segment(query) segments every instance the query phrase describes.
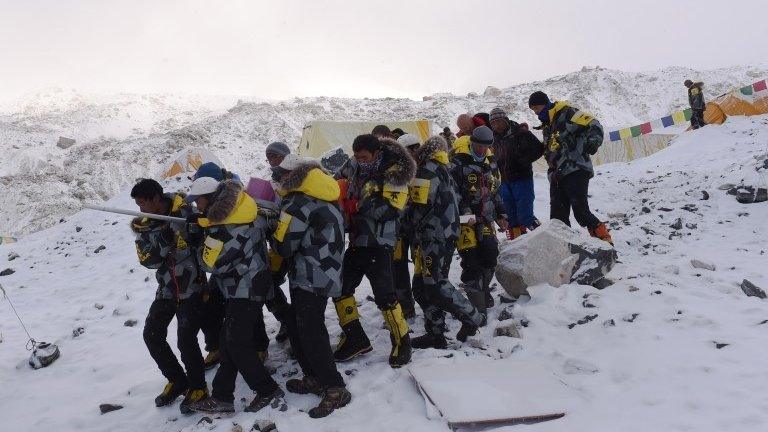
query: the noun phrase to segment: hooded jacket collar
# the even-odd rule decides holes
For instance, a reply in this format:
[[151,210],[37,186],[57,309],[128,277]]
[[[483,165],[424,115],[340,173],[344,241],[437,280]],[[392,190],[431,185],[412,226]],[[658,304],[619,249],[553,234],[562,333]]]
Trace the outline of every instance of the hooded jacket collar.
[[311,161],[300,165],[289,173],[286,179],[280,182],[280,190],[277,192],[283,196],[295,192],[303,193],[314,198],[324,201],[331,202],[337,201],[340,195],[340,188],[337,182],[321,168],[321,165],[315,161]]
[[232,180],[226,180],[221,183],[217,192],[207,211],[207,217],[199,219],[199,224],[203,227],[207,227],[216,225],[239,224],[245,224],[253,222],[257,218],[258,207],[255,201],[244,192],[242,184]]

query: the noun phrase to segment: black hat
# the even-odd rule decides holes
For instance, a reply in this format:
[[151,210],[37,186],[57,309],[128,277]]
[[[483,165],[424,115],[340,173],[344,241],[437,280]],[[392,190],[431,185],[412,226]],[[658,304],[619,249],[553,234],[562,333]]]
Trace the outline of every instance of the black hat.
[[547,105],[551,102],[548,97],[544,92],[540,91],[536,91],[530,95],[529,100],[529,108],[537,105]]

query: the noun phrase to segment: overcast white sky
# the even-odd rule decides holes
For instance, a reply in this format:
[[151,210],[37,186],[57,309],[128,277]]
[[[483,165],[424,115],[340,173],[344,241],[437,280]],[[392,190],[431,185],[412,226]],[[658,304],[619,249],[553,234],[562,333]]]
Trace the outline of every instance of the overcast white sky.
[[483,90],[488,84],[502,87],[564,73],[590,65],[636,71],[677,65],[703,69],[768,61],[768,3],[764,0],[588,0],[518,0],[494,1],[408,0],[366,1],[278,0],[174,1],[152,0],[0,0],[0,99],[8,99],[43,87],[58,86],[98,92],[172,92],[249,95],[271,99],[318,95],[345,96],[420,96],[441,91],[460,93]]

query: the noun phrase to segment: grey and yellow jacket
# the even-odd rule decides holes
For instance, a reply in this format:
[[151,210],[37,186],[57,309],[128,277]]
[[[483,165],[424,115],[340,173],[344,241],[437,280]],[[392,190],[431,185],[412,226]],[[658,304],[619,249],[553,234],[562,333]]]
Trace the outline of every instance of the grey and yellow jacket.
[[198,219],[199,225],[205,229],[205,237],[200,255],[201,262],[206,271],[212,273],[211,277],[227,299],[248,299],[261,302],[272,299],[274,295],[272,282],[267,262],[266,221],[258,215],[258,207],[254,200],[244,192],[242,184],[232,180],[225,180],[220,185],[206,212],[206,217]]
[[[197,251],[190,247],[187,242],[182,225],[146,218],[135,218],[131,223],[131,228],[135,235],[135,243],[139,261],[142,266],[152,269],[156,269],[156,277],[158,284],[156,298],[184,300],[196,293],[203,291],[206,282],[204,273],[197,261]],[[193,213],[193,209],[185,202],[182,194],[165,193],[165,199],[170,202],[170,209],[169,216],[185,218]]]
[[490,150],[484,157],[478,159],[471,153],[469,140],[454,147],[453,151],[451,173],[458,197],[460,215],[471,215],[480,223],[489,224],[503,217],[505,213],[503,204],[498,190],[500,183],[494,168]]
[[689,102],[691,109],[696,110],[705,110],[706,108],[703,92],[703,82],[696,82],[688,88],[688,96]]
[[379,169],[367,178],[363,178],[357,165],[351,162],[342,167],[336,177],[347,178],[349,182],[346,199],[357,202],[356,211],[349,216],[350,221],[348,229],[351,247],[394,247],[400,226],[400,219],[408,199],[408,186],[416,171],[415,162],[405,149],[392,139],[382,139],[382,158]]
[[548,111],[548,124],[544,125],[543,132],[545,151],[545,156],[549,166],[550,181],[555,181],[577,171],[585,171],[593,175],[594,171],[590,155],[595,154],[603,141],[603,129],[600,123],[593,115],[571,106],[565,101],[556,101]]
[[446,142],[441,136],[432,136],[421,145],[414,155],[417,165],[417,172],[409,187],[409,195],[410,199],[405,213],[404,222],[409,237],[415,239],[414,243],[454,242],[458,238],[459,226],[459,217],[457,196],[454,190],[455,186],[448,167],[449,162]]
[[321,296],[336,297],[341,295],[340,281],[344,247],[344,219],[337,202],[340,192],[339,184],[329,175],[325,173],[318,162],[312,161],[303,164],[291,171],[287,178],[281,182],[278,192],[282,197],[279,222],[273,237],[274,250],[287,261],[289,285],[293,289],[302,289]]

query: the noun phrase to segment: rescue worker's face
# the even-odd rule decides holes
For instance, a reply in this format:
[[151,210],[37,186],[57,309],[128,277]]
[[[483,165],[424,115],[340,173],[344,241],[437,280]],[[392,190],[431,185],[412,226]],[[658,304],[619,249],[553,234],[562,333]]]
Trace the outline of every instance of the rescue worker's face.
[[195,201],[197,207],[200,211],[204,213],[206,211],[210,201],[208,196],[203,195],[196,198]]
[[536,115],[539,115],[541,111],[545,108],[545,105],[534,105],[530,107]]
[[159,214],[163,214],[163,200],[161,196],[156,196],[150,199],[146,198],[138,197],[134,199],[135,203],[139,208],[140,211],[146,213]]
[[507,122],[505,119],[501,118],[497,118],[493,120],[491,120],[490,124],[492,129],[495,133],[500,134],[504,132],[507,126]]
[[473,153],[477,156],[482,156],[487,154],[489,147],[488,145],[473,142],[472,141],[471,146]]
[[272,167],[278,166],[284,160],[285,156],[283,155],[272,153],[266,153],[266,157],[269,164]]
[[354,151],[354,156],[357,162],[361,164],[367,164],[375,161],[378,157],[380,153],[380,150],[376,150],[373,152],[366,150],[360,150],[355,152]]

